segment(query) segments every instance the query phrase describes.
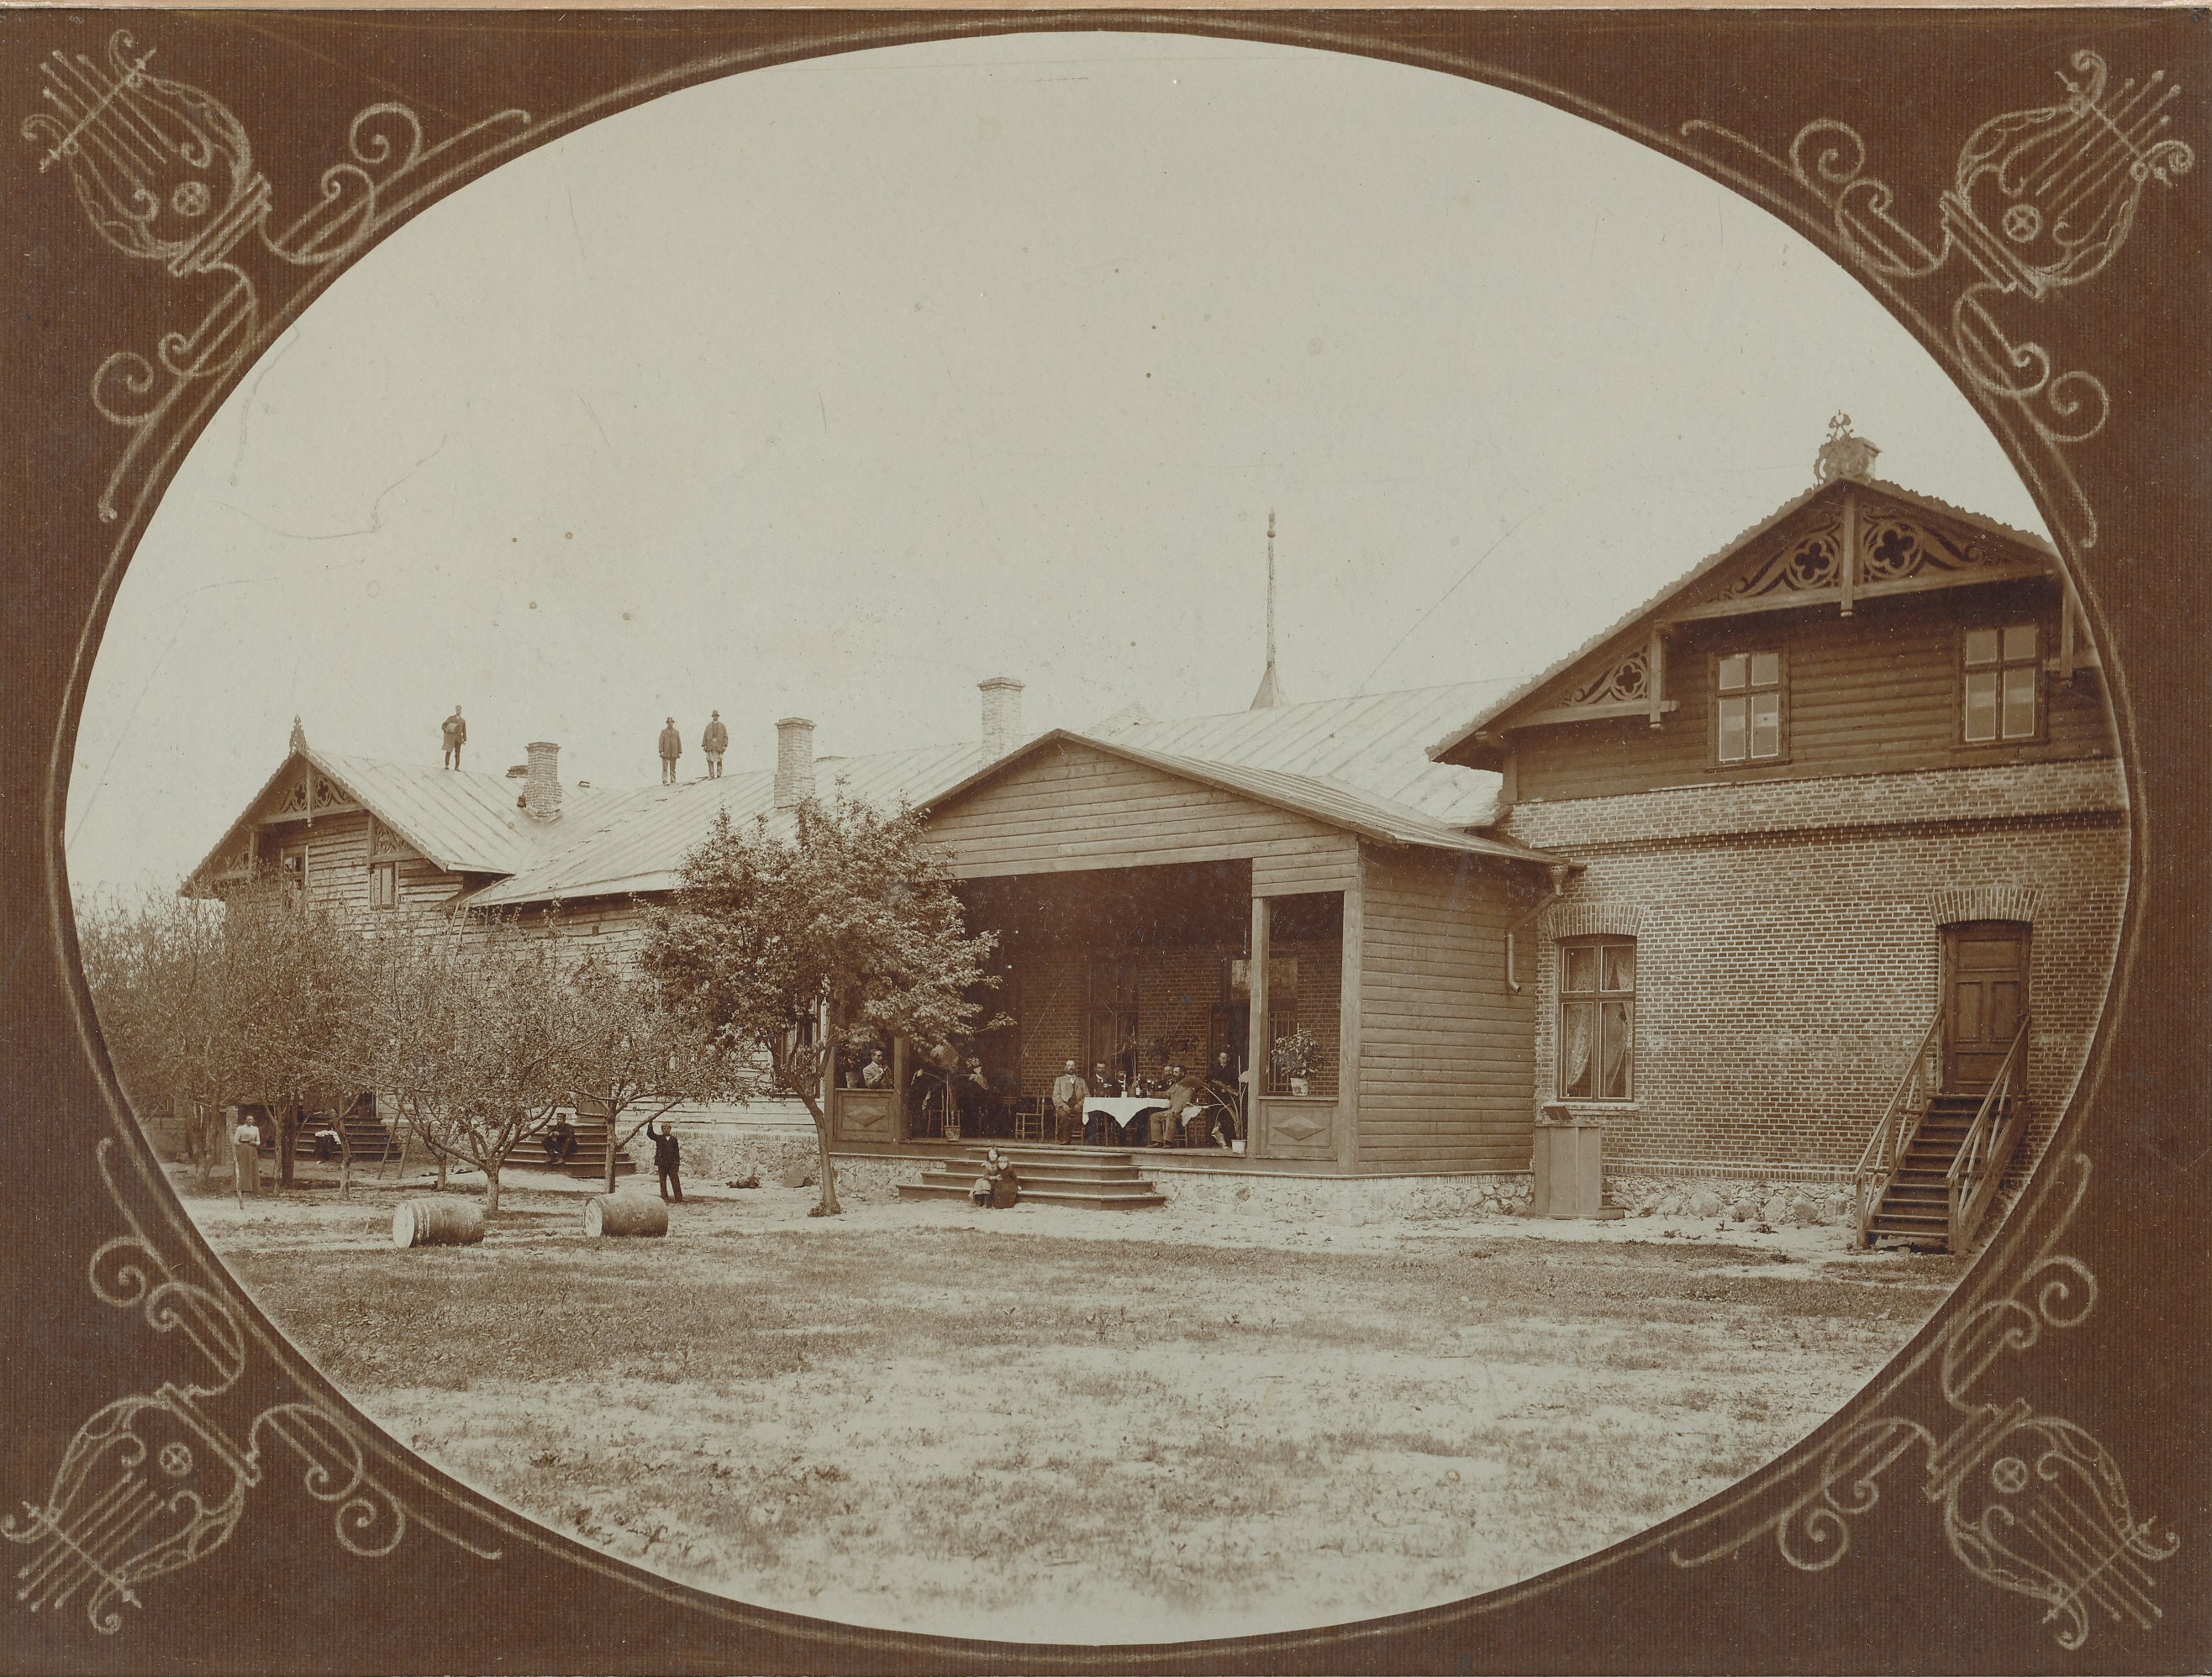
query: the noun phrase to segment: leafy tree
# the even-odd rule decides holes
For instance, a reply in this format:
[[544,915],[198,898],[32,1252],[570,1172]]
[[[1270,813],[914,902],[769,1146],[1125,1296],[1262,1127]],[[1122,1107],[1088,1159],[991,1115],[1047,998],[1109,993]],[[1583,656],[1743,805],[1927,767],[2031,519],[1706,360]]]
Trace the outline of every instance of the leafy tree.
[[817,1126],[822,1196],[813,1214],[839,1213],[826,1090],[833,1050],[899,1034],[932,1044],[967,1033],[981,1008],[968,995],[994,982],[984,969],[996,935],[969,933],[939,854],[924,838],[920,817],[908,810],[889,815],[840,795],[833,803],[810,800],[793,811],[787,831],[762,817],[742,830],[725,815],[681,866],[678,889],[652,917],[641,963],[678,1014],[713,1032],[732,1063],[747,1068],[753,1092],[801,1100]]

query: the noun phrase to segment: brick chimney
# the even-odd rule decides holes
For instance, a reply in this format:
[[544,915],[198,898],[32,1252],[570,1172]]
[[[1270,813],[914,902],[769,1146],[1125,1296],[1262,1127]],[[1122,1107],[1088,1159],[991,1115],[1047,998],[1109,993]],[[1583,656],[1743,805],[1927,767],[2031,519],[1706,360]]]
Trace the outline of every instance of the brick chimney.
[[984,763],[995,762],[1014,749],[1021,739],[1021,698],[1024,685],[1018,679],[1000,675],[978,683],[981,697],[981,745]]
[[558,774],[558,744],[541,742],[527,744],[525,794],[528,813],[538,820],[550,820],[559,815],[563,792]]
[[775,780],[775,806],[780,809],[792,808],[814,796],[815,781],[812,737],[814,722],[799,717],[786,717],[777,723],[777,760]]

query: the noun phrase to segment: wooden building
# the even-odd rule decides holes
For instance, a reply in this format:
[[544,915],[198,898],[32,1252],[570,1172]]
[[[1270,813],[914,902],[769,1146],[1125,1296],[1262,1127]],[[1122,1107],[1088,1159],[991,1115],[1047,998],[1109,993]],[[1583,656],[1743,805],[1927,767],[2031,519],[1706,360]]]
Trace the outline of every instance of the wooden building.
[[[267,858],[296,869],[311,896],[540,916],[565,934],[624,945],[718,814],[778,822],[818,790],[924,809],[975,923],[1000,934],[1002,1027],[969,1045],[999,1085],[1035,1105],[1066,1060],[1155,1077],[1170,1063],[1252,1069],[1243,1151],[1160,1160],[1194,1168],[1354,1176],[1525,1171],[1539,1115],[1605,1123],[1613,1163],[1651,1172],[1850,1176],[1872,1160],[1900,1219],[1934,1141],[2034,1148],[2070,1093],[2112,974],[2125,876],[2124,803],[2103,681],[2053,554],[2041,541],[1874,478],[1872,447],[1840,427],[1821,451],[1814,487],[1536,678],[1291,705],[1162,722],[1135,710],[1084,732],[1024,733],[1018,681],[985,681],[977,738],[926,750],[818,759],[803,718],[776,724],[773,767],[624,792],[562,788],[551,745],[506,777],[374,763],[295,748],[187,888]],[[905,1093],[854,1087],[834,1095],[835,1145],[854,1155],[926,1159],[947,1145]],[[1301,1091],[1268,1068],[1266,1044],[1298,1032],[1315,1049]]]

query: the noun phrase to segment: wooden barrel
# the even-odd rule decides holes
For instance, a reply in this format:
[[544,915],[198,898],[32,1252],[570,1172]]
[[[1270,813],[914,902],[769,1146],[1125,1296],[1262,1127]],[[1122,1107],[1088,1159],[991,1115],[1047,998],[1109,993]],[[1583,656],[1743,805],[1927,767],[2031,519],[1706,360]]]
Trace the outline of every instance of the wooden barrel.
[[475,1201],[447,1196],[403,1200],[394,1211],[392,1239],[395,1248],[404,1249],[415,1246],[479,1244],[484,1237],[485,1221],[482,1208]]
[[625,1237],[661,1237],[666,1235],[670,1223],[666,1203],[644,1194],[617,1194],[595,1196],[586,1202],[584,1214],[585,1232],[588,1238]]

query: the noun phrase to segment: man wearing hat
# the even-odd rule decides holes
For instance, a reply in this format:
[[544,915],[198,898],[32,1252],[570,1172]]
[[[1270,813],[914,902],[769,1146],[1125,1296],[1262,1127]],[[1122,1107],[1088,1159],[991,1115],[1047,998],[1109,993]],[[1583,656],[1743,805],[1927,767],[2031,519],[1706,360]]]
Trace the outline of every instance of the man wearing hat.
[[728,742],[727,729],[720,720],[719,710],[714,710],[702,736],[702,749],[706,757],[708,778],[721,778],[723,758]]
[[674,784],[677,780],[677,762],[683,750],[680,734],[676,726],[673,717],[669,716],[659,739],[659,750],[662,766],[662,784]]

